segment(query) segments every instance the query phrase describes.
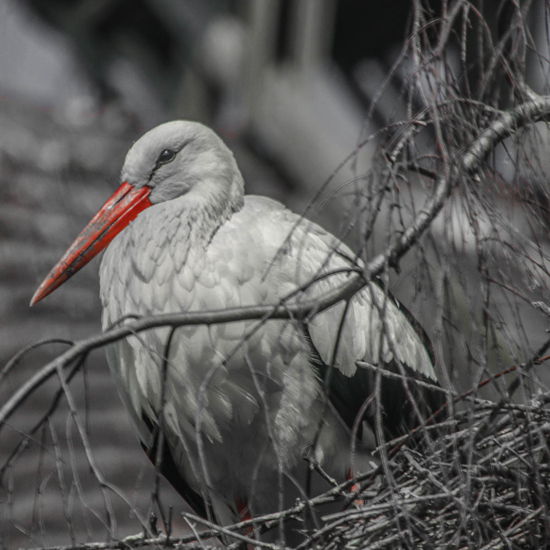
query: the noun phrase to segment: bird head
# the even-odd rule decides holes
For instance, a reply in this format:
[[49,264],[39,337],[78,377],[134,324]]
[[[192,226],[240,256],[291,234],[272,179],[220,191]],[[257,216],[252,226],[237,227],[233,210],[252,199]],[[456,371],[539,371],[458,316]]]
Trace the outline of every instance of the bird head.
[[121,184],[83,230],[38,288],[31,301],[31,306],[52,292],[83,267],[102,250],[144,210],[157,204],[176,199],[181,201],[182,212],[200,209],[221,222],[243,206],[244,183],[232,153],[212,130],[199,123],[184,121],[174,121],[160,125],[143,135],[128,151],[121,173]]
[[145,187],[150,188],[149,200],[153,205],[186,195],[186,200],[199,206],[208,202],[220,203],[225,207],[240,208],[244,191],[242,178],[232,153],[212,130],[199,123],[184,121],[173,121],[158,126],[143,135],[128,151],[121,173],[121,181],[128,183],[137,189]]

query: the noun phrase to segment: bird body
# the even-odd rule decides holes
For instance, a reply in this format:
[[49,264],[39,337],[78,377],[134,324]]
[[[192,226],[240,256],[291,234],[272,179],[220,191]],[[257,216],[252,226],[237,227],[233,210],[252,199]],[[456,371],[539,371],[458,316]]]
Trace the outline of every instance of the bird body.
[[[296,479],[306,456],[317,462],[333,477],[342,479],[353,463],[355,470],[368,469],[375,435],[365,433],[352,456],[352,425],[363,404],[375,390],[373,374],[357,366],[357,361],[405,369],[427,379],[436,380],[430,353],[398,304],[378,285],[372,282],[347,303],[341,302],[308,320],[245,320],[221,324],[156,328],[111,344],[106,352],[114,378],[140,440],[153,459],[161,433],[172,471],[166,476],[201,514],[211,508],[218,521],[228,524],[238,518],[238,502],[243,502],[255,513],[278,510],[281,479]],[[166,313],[221,310],[229,308],[296,302],[318,298],[349,280],[362,267],[349,248],[318,226],[286,209],[277,201],[253,196],[244,197],[242,177],[230,151],[213,132],[199,124],[179,121],[159,126],[140,139],[127,154],[121,179],[146,197],[150,203],[112,239],[101,264],[100,281],[104,329],[129,316],[144,316]],[[406,427],[411,421],[400,390],[386,399],[390,418]],[[334,370],[334,384],[327,393],[325,383]]]

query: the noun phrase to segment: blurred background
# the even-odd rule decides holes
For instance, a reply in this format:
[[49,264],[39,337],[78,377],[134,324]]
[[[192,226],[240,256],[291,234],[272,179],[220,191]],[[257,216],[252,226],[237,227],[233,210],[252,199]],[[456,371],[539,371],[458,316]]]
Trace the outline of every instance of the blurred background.
[[[97,260],[57,292],[31,310],[27,306],[39,282],[118,183],[118,175],[128,148],[142,133],[161,122],[177,118],[198,120],[214,128],[234,151],[245,178],[248,193],[268,195],[309,216],[354,245],[358,237],[344,222],[354,199],[347,186],[359,174],[368,172],[379,152],[378,130],[406,119],[413,63],[400,57],[411,22],[410,0],[361,2],[337,0],[0,0],[0,365],[31,344],[50,338],[77,340],[100,331]],[[121,489],[126,499],[109,493],[118,525],[105,528],[104,499],[81,444],[73,440],[75,428],[66,411],[25,439],[48,406],[57,384],[54,380],[28,402],[28,414],[2,433],[0,457],[5,464],[19,440],[38,452],[18,454],[2,475],[0,546],[41,546],[132,534],[140,530],[133,507],[147,518],[155,476],[134,435],[110,379],[102,350],[93,352],[73,385],[76,399],[83,411],[98,467],[108,481]],[[0,385],[2,402],[41,365],[64,349],[65,343],[53,343],[31,350]],[[423,293],[402,278],[397,281],[396,292],[430,330],[430,316]],[[531,37],[541,56],[548,55],[545,3],[541,0],[529,11]],[[518,179],[519,162],[510,162],[515,145],[511,141],[494,155],[494,164],[505,182]],[[543,340],[546,324],[531,311],[522,316],[522,336],[534,347]],[[529,83],[538,93],[548,93],[548,65],[528,62]],[[161,498],[166,510],[173,505],[175,529],[186,530],[176,512],[186,506],[163,481]],[[544,157],[521,181],[536,191],[546,187]],[[487,22],[496,28],[499,2],[484,1]],[[419,154],[432,152],[435,143],[429,135],[418,141]],[[459,47],[449,53],[448,66],[460,71]],[[464,303],[476,303],[478,288],[462,281],[473,293]],[[461,253],[473,253],[473,244],[465,236]],[[426,190],[419,184],[410,191],[420,201]],[[411,102],[422,108],[421,92]],[[444,223],[434,227],[434,235],[444,231]],[[415,268],[413,257],[403,271]],[[433,1],[434,18],[440,4]],[[382,235],[374,251],[385,243]],[[61,469],[56,458],[65,457]],[[406,300],[414,291],[415,301]]]

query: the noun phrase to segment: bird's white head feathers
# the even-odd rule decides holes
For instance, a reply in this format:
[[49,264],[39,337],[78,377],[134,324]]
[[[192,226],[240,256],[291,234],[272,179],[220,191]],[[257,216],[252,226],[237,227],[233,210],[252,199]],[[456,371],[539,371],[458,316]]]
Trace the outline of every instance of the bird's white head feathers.
[[157,204],[184,196],[189,208],[207,208],[222,216],[241,209],[244,199],[244,185],[242,176],[232,153],[214,132],[202,124],[188,121],[172,121],[160,125],[149,131],[136,141],[127,154],[121,173],[121,179],[137,188],[147,185],[151,187],[150,203]]

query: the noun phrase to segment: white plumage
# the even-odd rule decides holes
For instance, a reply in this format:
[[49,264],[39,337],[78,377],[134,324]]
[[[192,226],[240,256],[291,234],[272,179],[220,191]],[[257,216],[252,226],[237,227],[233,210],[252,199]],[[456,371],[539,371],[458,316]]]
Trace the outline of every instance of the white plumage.
[[[171,329],[163,328],[148,331],[111,345],[108,352],[109,363],[121,395],[143,445],[151,450],[161,428],[177,473],[185,485],[184,495],[201,511],[196,496],[208,500],[219,522],[228,523],[238,518],[236,502],[246,502],[253,513],[277,510],[279,478],[298,478],[306,455],[317,460],[332,476],[342,480],[353,463],[358,470],[367,468],[373,440],[365,435],[355,457],[351,457],[350,419],[358,410],[357,402],[347,404],[346,383],[351,395],[367,378],[357,370],[356,360],[385,365],[400,363],[420,375],[435,380],[434,367],[424,344],[396,303],[374,283],[351,299],[334,364],[339,373],[338,386],[326,407],[323,387],[324,367],[331,365],[345,304],[341,303],[317,315],[306,327],[294,321],[269,321],[243,340],[258,321],[178,328],[167,346]],[[272,199],[244,195],[242,178],[231,152],[211,130],[197,123],[178,121],[161,125],[146,134],[128,151],[121,178],[136,189],[148,186],[151,205],[115,237],[105,252],[100,271],[104,329],[128,314],[142,316],[184,311],[203,311],[264,304],[275,304],[321,274],[354,267],[354,256],[348,248],[318,226],[294,214]],[[291,299],[295,302],[320,296],[347,280],[348,274],[342,273],[318,281]]]

